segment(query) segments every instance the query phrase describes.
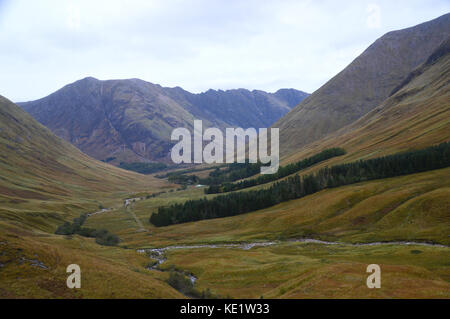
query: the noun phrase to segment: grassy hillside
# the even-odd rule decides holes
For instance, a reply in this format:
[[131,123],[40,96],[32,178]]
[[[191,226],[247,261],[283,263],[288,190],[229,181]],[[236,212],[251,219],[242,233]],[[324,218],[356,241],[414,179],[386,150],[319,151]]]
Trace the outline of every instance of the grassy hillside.
[[[18,226],[2,224],[0,226],[0,298],[167,298],[183,298],[184,296],[165,283],[168,274],[146,270],[148,258],[132,250],[96,245],[93,240],[77,236],[59,236],[46,233],[25,230]],[[66,267],[71,264],[78,264],[82,270],[81,289],[68,289],[66,285],[67,274]]]
[[10,221],[19,222],[24,225],[43,230],[51,231],[64,219],[70,218],[83,212],[98,210],[100,205],[106,207],[121,203],[123,199],[133,192],[142,191],[152,192],[160,187],[170,187],[162,180],[125,171],[92,159],[65,141],[55,136],[47,129],[34,120],[31,116],[14,104],[3,97],[0,97],[0,222]]
[[[92,159],[53,134],[16,105],[0,96],[0,298],[97,298],[102,297],[147,298],[171,298],[184,296],[165,283],[167,274],[156,274],[145,270],[148,260],[134,251],[113,247],[99,246],[94,240],[76,236],[58,236],[53,234],[57,226],[81,213],[98,211],[100,205],[107,207],[122,205],[123,199],[139,191],[145,194],[170,186],[159,179],[128,172]],[[67,289],[65,282],[67,277],[66,268],[71,263],[79,264],[83,272],[83,289],[79,291]]]
[[156,227],[149,223],[148,218],[151,213],[156,212],[159,206],[194,198],[200,198],[204,196],[199,189],[189,188],[185,191],[168,193],[156,198],[136,202],[132,210],[152,235],[137,232],[138,227],[131,216],[120,211],[91,217],[86,223],[87,227],[97,228],[103,226],[116,233],[127,242],[127,246],[141,247],[164,246],[183,243],[188,244],[229,242],[256,240],[272,240],[304,237],[351,242],[390,241],[403,240],[426,241],[450,244],[448,236],[450,203],[447,196],[450,189],[449,178],[450,168],[381,180],[366,182],[322,191],[312,195],[280,204],[270,208],[246,214],[230,217],[207,220],[163,227]]

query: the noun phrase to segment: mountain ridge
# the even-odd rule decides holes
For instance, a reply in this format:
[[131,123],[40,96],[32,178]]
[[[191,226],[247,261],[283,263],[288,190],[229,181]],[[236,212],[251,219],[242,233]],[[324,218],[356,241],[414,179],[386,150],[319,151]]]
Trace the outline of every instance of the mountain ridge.
[[112,80],[98,80],[92,77],[88,77],[67,85],[46,97],[33,101],[17,103],[44,125],[48,127],[57,135],[72,143],[88,155],[100,160],[112,159],[110,163],[132,162],[167,161],[171,149],[170,132],[177,127],[192,128],[194,119],[203,120],[205,127],[217,127],[221,129],[228,127],[268,127],[305,97],[307,93],[293,89],[284,89],[269,93],[259,90],[236,89],[232,90],[209,90],[205,92],[193,94],[179,87],[168,88],[138,79]]

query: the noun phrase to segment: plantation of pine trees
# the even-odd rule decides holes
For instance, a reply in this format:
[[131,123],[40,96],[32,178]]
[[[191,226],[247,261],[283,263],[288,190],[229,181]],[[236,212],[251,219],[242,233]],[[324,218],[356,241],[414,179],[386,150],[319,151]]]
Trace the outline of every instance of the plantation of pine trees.
[[[323,151],[310,157],[295,163],[279,167],[277,173],[273,174],[262,175],[254,179],[246,180],[236,183],[224,183],[220,185],[214,185],[203,183],[207,185],[211,185],[209,188],[205,189],[205,193],[208,194],[223,193],[242,189],[271,182],[293,174],[299,171],[312,166],[318,163],[328,159],[346,154],[345,150],[341,148],[331,148]],[[247,169],[247,171],[255,171],[252,175],[242,176],[234,180],[245,178],[259,173],[259,169],[261,165],[260,165],[254,170]],[[235,171],[233,176],[239,176]]]
[[189,200],[182,204],[175,204],[168,207],[160,207],[157,212],[150,217],[150,222],[158,227],[174,224],[207,219],[218,218],[237,215],[269,207],[288,200],[297,199],[314,193],[324,189],[370,180],[386,178],[438,169],[450,166],[450,141],[436,146],[429,147],[425,149],[399,153],[383,157],[366,160],[362,160],[351,163],[332,166],[321,169],[316,173],[303,176],[296,175],[275,183],[270,188],[243,192],[235,192],[209,199]]

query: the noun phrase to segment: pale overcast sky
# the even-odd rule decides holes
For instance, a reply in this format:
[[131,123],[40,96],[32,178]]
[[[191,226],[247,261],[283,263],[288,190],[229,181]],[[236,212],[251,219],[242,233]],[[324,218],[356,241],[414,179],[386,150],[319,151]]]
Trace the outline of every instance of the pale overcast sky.
[[90,75],[100,79],[138,78],[165,86],[180,86],[192,92],[201,92],[210,88],[217,89],[243,88],[275,91],[280,88],[293,88],[313,92],[347,65],[375,40],[386,32],[411,26],[433,19],[450,11],[450,0],[362,1],[299,1],[191,0],[187,1],[169,0],[71,0],[0,0],[0,94],[16,102],[41,98],[67,84]]

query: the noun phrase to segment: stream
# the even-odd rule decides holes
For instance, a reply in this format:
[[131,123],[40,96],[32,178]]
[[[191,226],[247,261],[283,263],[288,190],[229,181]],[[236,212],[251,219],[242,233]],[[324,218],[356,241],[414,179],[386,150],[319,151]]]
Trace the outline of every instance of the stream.
[[[235,248],[247,250],[252,248],[256,246],[268,246],[273,245],[277,242],[256,242],[254,243],[232,244],[216,244],[194,245],[189,245],[169,246],[161,248],[147,249],[140,249],[136,251],[139,253],[149,253],[150,257],[156,260],[156,263],[146,269],[153,270],[163,271],[158,267],[167,260],[165,255],[165,251],[175,249],[189,249],[212,248]],[[194,275],[189,273],[185,273],[186,277],[187,275],[194,285],[197,279]]]
[[[146,269],[162,271],[159,266],[166,261],[165,251],[169,250],[182,249],[220,248],[234,248],[246,250],[252,249],[254,247],[260,247],[271,246],[288,242],[292,242],[311,243],[327,245],[338,245],[353,246],[357,247],[364,246],[393,245],[403,245],[420,246],[437,247],[448,248],[449,246],[440,244],[406,241],[375,242],[367,243],[351,243],[339,242],[325,241],[309,238],[303,238],[299,239],[291,239],[283,241],[276,241],[256,242],[228,244],[209,244],[187,245],[179,245],[148,249],[138,249],[137,253],[148,253],[150,257],[156,260],[156,263]],[[189,277],[189,278],[194,285],[197,279],[193,274],[184,274]]]

